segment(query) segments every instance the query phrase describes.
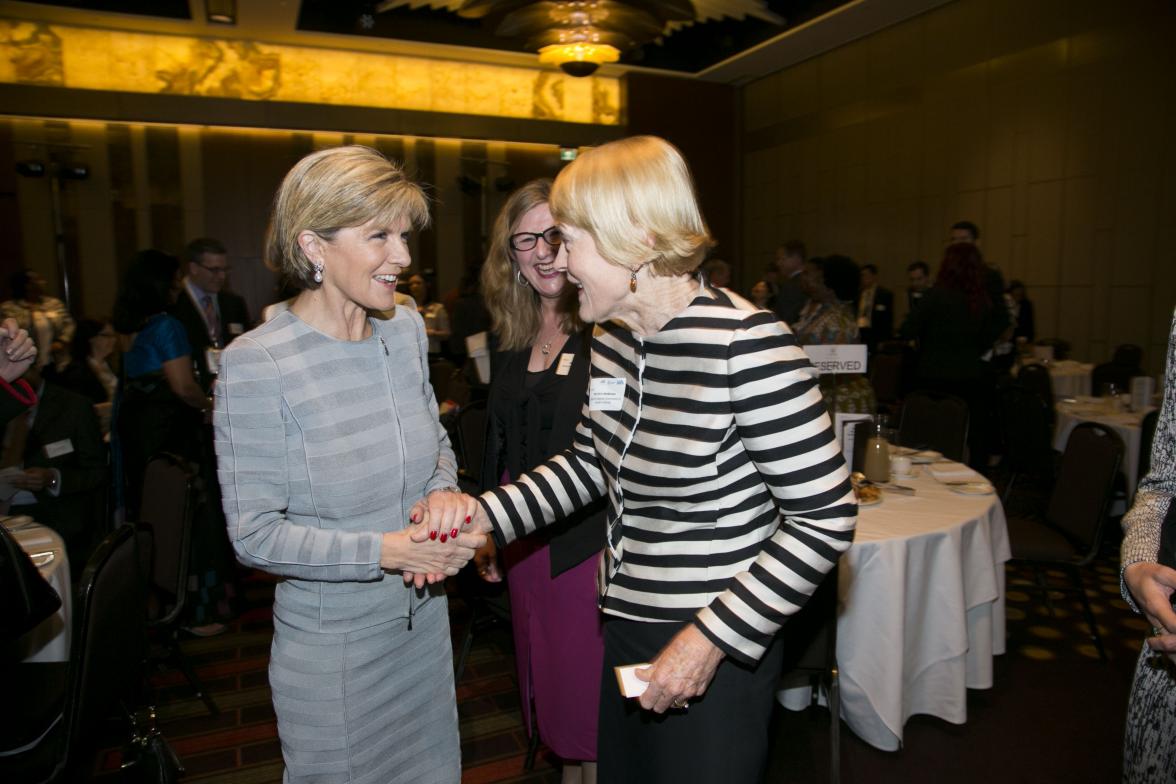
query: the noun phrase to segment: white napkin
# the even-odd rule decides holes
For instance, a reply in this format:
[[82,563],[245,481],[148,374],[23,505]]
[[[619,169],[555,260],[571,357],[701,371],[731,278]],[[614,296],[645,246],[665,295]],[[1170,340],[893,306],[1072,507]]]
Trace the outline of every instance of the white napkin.
[[933,464],[928,467],[933,478],[940,482],[952,482],[967,481],[986,482],[985,477],[961,463],[949,462]]

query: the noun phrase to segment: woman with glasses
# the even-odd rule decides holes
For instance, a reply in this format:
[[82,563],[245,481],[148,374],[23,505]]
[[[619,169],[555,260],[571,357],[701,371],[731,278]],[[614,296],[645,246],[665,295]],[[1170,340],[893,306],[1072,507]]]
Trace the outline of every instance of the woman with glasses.
[[[482,472],[484,490],[509,481],[571,445],[587,385],[591,330],[578,318],[565,273],[553,268],[561,237],[547,204],[552,182],[543,178],[527,184],[511,195],[495,222],[488,258],[482,268],[482,288],[497,342],[488,406],[488,428]],[[533,702],[540,738],[563,762],[563,782],[595,782],[596,729],[603,646],[594,585],[595,560],[603,544],[603,519],[599,503],[545,530],[544,535],[516,542],[502,552],[509,578],[518,675],[524,719],[529,730]],[[478,555],[479,573],[491,583],[500,580],[492,541]]]

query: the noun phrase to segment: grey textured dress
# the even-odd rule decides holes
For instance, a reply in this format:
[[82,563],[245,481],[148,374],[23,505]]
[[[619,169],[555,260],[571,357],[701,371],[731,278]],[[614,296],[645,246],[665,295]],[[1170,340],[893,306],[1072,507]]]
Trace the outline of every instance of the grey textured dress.
[[288,782],[424,783],[453,784],[460,780],[460,753],[446,602],[440,590],[418,592],[404,585],[399,573],[385,574],[378,564],[382,533],[404,529],[412,504],[430,491],[456,484],[456,466],[427,377],[426,336],[420,316],[412,308],[399,308],[388,321],[372,320],[373,335],[364,341],[340,341],[319,332],[287,311],[234,341],[223,355],[214,416],[218,469],[230,539],[241,563],[284,577],[275,592],[274,637],[269,674]]

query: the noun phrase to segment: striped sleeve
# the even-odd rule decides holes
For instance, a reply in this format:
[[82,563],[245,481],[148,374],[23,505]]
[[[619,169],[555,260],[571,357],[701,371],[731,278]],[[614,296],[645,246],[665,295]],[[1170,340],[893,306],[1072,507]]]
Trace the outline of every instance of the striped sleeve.
[[740,442],[774,498],[781,515],[780,524],[748,569],[733,576],[726,589],[696,615],[695,623],[725,654],[745,663],[755,663],[788,617],[800,609],[852,542],[857,510],[848,472],[817,385],[815,372],[791,336],[778,322],[753,317],[731,340],[727,362],[731,401]]
[[545,525],[564,518],[604,495],[605,481],[593,443],[588,403],[586,398],[571,446],[530,471],[523,474],[512,484],[492,488],[478,498],[503,544],[522,537]]
[[282,380],[276,362],[260,344],[244,335],[222,354],[219,379],[215,387],[214,434],[220,484],[230,540],[240,563],[281,576],[331,582],[374,580],[382,578],[379,559],[382,536],[376,532],[348,532],[294,524],[283,515],[289,500],[285,429],[282,410]]

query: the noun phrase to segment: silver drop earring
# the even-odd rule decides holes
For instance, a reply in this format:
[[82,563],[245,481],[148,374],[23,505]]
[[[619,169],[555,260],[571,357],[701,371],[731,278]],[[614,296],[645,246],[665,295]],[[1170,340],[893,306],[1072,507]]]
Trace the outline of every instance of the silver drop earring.
[[313,279],[316,284],[321,284],[323,280],[323,274],[324,265],[321,263],[314,263],[312,266],[314,270]]
[[516,267],[516,277],[517,281],[520,286],[527,287],[531,284],[522,276],[521,269]]

